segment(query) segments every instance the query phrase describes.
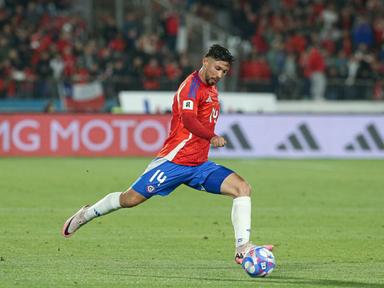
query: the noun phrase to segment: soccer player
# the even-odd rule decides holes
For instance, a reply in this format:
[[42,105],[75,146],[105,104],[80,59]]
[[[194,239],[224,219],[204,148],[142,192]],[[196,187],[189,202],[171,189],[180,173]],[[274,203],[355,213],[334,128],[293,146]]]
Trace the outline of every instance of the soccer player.
[[[234,59],[230,52],[225,48],[216,44],[211,47],[203,59],[201,68],[189,75],[179,87],[173,101],[170,133],[157,157],[149,164],[141,176],[124,192],[114,192],[107,195],[92,206],[85,206],[67,220],[63,226],[62,233],[64,237],[70,237],[83,225],[95,218],[121,208],[130,208],[138,205],[156,195],[166,196],[183,183],[195,189],[217,194],[227,195],[233,198],[232,212],[231,216],[235,237],[235,261],[240,265],[245,254],[252,246],[250,242],[251,214],[251,187],[241,176],[229,169],[208,160],[208,153],[211,145],[215,147],[223,147],[227,141],[221,136],[215,134],[214,130],[220,111],[216,84],[227,74]],[[272,245],[266,245],[267,249],[272,249]]]

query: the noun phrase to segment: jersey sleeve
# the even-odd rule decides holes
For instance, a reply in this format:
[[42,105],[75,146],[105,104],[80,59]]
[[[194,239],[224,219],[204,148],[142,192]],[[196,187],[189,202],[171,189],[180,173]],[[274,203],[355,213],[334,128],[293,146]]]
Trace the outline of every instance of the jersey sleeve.
[[192,80],[188,82],[180,89],[179,94],[179,110],[181,115],[186,114],[190,114],[197,115],[199,102],[201,97],[199,92],[198,91],[200,84],[198,79],[194,78],[192,78]]
[[183,124],[185,128],[193,134],[201,138],[205,139],[209,141],[213,138],[212,137],[216,136],[214,132],[212,132],[201,124],[195,115],[191,114],[183,114],[182,117]]
[[198,79],[194,78],[188,83],[188,81],[181,90],[180,88],[179,98],[180,112],[181,119],[184,126],[190,132],[198,137],[205,139],[209,141],[215,134],[201,124],[197,118],[198,111],[201,95],[200,97],[199,89],[200,83]]

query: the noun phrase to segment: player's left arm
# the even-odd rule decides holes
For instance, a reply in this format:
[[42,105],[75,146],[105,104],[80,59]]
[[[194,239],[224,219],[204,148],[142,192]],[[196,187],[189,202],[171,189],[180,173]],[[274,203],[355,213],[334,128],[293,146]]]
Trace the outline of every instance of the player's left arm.
[[190,113],[183,113],[182,115],[182,119],[184,127],[193,134],[199,137],[207,140],[215,147],[222,147],[226,144],[226,140],[221,136],[216,135],[214,132],[210,132],[206,127],[204,127],[194,114]]
[[197,115],[197,109],[192,109],[198,104],[190,98],[189,100],[184,100],[183,102],[181,116],[184,127],[194,135],[207,140],[215,147],[222,147],[226,144],[226,140],[222,137],[217,135],[212,131],[212,132],[208,129],[198,120]]
[[225,138],[221,136],[216,135],[212,138],[211,138],[210,142],[212,146],[217,147],[221,147],[225,146],[226,142]]
[[221,147],[225,145],[225,139],[222,137],[217,135],[212,131],[206,127],[198,120],[197,116],[200,98],[200,95],[197,90],[196,86],[192,86],[192,90],[190,82],[188,85],[184,85],[183,88],[178,91],[180,113],[182,122],[185,128],[194,135],[201,138],[205,139],[211,143],[215,147]]
[[213,132],[209,131],[207,128],[203,126],[199,120],[198,120],[196,115],[192,113],[182,113],[181,118],[182,116],[182,121],[185,128],[193,134],[199,137],[207,140],[210,141],[213,137],[218,136]]

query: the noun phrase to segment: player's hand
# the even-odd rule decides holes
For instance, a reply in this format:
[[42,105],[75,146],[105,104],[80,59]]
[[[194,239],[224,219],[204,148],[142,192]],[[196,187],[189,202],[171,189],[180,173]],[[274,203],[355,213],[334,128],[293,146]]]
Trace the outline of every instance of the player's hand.
[[224,137],[219,136],[215,136],[211,138],[210,142],[213,147],[223,147],[226,143],[226,141]]

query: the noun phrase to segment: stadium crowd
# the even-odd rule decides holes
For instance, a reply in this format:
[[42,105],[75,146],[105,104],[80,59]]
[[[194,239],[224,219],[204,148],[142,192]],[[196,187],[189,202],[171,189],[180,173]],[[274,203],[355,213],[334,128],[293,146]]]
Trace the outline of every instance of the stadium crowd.
[[32,97],[47,98],[51,96],[57,88],[58,81],[71,81],[77,83],[86,82],[96,79],[112,83],[116,90],[164,89],[176,84],[178,80],[192,70],[188,61],[188,57],[184,54],[178,55],[175,51],[175,38],[177,34],[178,18],[171,14],[164,15],[163,21],[164,33],[143,33],[143,23],[135,13],[130,12],[126,14],[122,29],[118,28],[114,17],[107,14],[101,19],[97,31],[90,31],[87,27],[87,23],[81,16],[70,13],[70,1],[3,1],[0,11],[0,98],[10,98],[14,97],[27,98]]
[[96,29],[89,29],[84,18],[70,12],[71,1],[24,0],[6,1],[0,2],[0,98],[18,97],[23,98],[34,97],[49,98],[57,87],[57,81],[85,82],[96,79],[113,84],[114,91],[124,90],[174,90],[179,81],[193,70],[187,52],[179,54],[175,50],[179,27],[185,11],[218,24],[249,42],[249,48],[240,65],[240,78],[238,90],[255,91],[266,90],[275,92],[282,99],[300,99],[304,98],[319,99],[383,99],[384,59],[384,3],[380,0],[352,0],[330,1],[309,0],[253,1],[249,0],[207,1],[193,0],[189,1],[169,0],[170,4],[183,9],[162,12],[158,17],[158,28],[150,32],[145,31],[141,15],[132,11],[127,12],[122,26],[118,27],[114,16],[106,14],[99,19]]
[[[384,66],[384,0],[348,0],[332,1],[310,0],[282,0],[262,1],[242,0],[226,2],[228,7],[222,7],[224,2],[214,1],[199,1],[195,10],[207,19],[214,19],[216,9],[225,9],[231,13],[230,17],[233,30],[243,38],[249,40],[252,45],[246,60],[242,63],[241,76],[243,87],[255,88],[265,86],[286,98],[299,98],[303,96],[316,99],[384,99],[383,92]],[[216,17],[216,22],[220,22],[220,17]]]

